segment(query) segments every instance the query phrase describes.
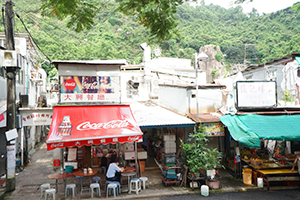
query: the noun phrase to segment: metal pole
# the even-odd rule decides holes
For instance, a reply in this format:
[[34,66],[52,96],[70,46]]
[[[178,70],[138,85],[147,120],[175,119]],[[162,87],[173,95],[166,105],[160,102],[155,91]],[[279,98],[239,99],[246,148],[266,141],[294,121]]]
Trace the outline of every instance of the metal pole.
[[197,53],[195,53],[195,65],[196,79],[196,102],[197,116],[197,121],[199,118],[199,112],[198,97],[198,70],[197,57]]
[[137,159],[137,155],[138,157],[137,152],[137,143],[135,140],[134,144],[135,142],[135,159],[136,173],[138,178],[138,171],[137,168],[138,170]]
[[[16,67],[7,67],[6,70],[7,82],[6,80],[7,86],[7,118],[6,129],[7,131],[12,130],[16,128],[16,78],[15,80],[16,76],[15,77],[16,71]],[[11,0],[5,2],[5,8],[6,30],[5,34],[6,38],[6,49],[9,50],[15,50],[14,41],[13,25],[12,21],[13,15],[13,3]],[[6,192],[11,192],[15,190],[15,176],[11,177],[8,178],[8,157],[7,155],[6,162]],[[11,145],[9,141],[6,141],[6,145],[7,147]]]

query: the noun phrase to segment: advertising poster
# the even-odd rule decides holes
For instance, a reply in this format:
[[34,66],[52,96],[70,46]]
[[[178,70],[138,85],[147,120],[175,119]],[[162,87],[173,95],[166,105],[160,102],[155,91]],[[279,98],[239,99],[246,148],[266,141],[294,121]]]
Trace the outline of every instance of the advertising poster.
[[15,177],[15,170],[16,164],[15,149],[15,145],[11,145],[13,146],[7,146],[7,178],[10,179]]
[[60,92],[61,98],[61,102],[90,102],[109,101],[118,100],[119,96],[119,77],[101,76],[61,76],[60,80],[61,84],[61,88]]
[[77,148],[69,148],[68,151],[68,156],[67,160],[70,161],[76,161],[77,157]]
[[204,123],[202,126],[204,130],[204,134],[211,136],[224,136],[224,127],[222,123]]

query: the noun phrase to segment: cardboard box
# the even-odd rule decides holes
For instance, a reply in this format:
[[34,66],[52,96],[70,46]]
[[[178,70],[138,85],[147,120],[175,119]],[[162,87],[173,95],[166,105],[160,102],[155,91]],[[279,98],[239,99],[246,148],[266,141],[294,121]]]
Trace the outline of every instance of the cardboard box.
[[176,141],[176,136],[174,135],[163,135],[163,140],[166,141]]
[[261,168],[262,167],[263,161],[259,159],[255,159],[255,161],[252,157],[250,160],[251,165],[256,168]]

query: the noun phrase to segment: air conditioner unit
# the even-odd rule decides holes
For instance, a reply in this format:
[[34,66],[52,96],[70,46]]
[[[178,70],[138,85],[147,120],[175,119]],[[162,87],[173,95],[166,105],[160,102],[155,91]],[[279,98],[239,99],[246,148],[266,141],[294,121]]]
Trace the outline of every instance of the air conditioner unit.
[[153,97],[158,97],[159,93],[159,80],[157,79],[152,79],[151,82],[150,89],[151,87],[150,96]]
[[22,56],[26,56],[26,38],[15,38],[15,49],[17,53],[17,54],[21,54]]
[[7,67],[17,67],[17,56],[16,51],[12,50],[2,50],[1,53],[2,66]]

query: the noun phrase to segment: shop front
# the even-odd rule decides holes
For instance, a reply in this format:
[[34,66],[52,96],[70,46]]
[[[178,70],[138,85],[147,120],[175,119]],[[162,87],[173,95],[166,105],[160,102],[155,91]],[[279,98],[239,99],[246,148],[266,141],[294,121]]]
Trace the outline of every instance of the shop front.
[[220,117],[221,121],[227,128],[230,134],[230,138],[227,138],[229,143],[228,147],[227,158],[228,163],[233,160],[235,167],[236,173],[243,176],[244,183],[249,184],[253,182],[258,184],[260,178],[265,182],[269,190],[269,186],[273,184],[283,184],[288,185],[299,184],[299,173],[296,166],[292,171],[293,162],[299,152],[300,148],[298,145],[298,149],[293,148],[293,143],[298,143],[300,139],[299,126],[300,115],[289,111],[289,115],[277,114],[272,113],[272,115],[260,114],[227,115]]
[[143,152],[143,145],[147,147],[145,148],[147,155],[144,160],[147,161],[147,167],[158,167],[154,161],[154,157],[158,161],[164,161],[165,155],[180,158],[180,140],[185,141],[188,137],[189,133],[193,132],[195,126],[195,122],[188,118],[175,112],[169,110],[160,106],[153,102],[148,101],[146,102],[136,102],[131,104],[132,111],[135,118],[139,126],[144,134],[144,138],[146,138],[145,143],[138,143],[138,149]]
[[128,146],[133,146],[134,160],[138,159],[134,156],[137,154],[136,142],[142,142],[142,133],[133,116],[129,105],[92,105],[90,106],[56,106],[53,110],[53,117],[47,141],[47,151],[61,149],[60,153],[54,153],[54,160],[59,160],[64,167],[68,165],[72,166],[76,169],[86,167],[99,167],[105,157],[107,164],[114,159],[118,158],[123,161],[124,151]]

